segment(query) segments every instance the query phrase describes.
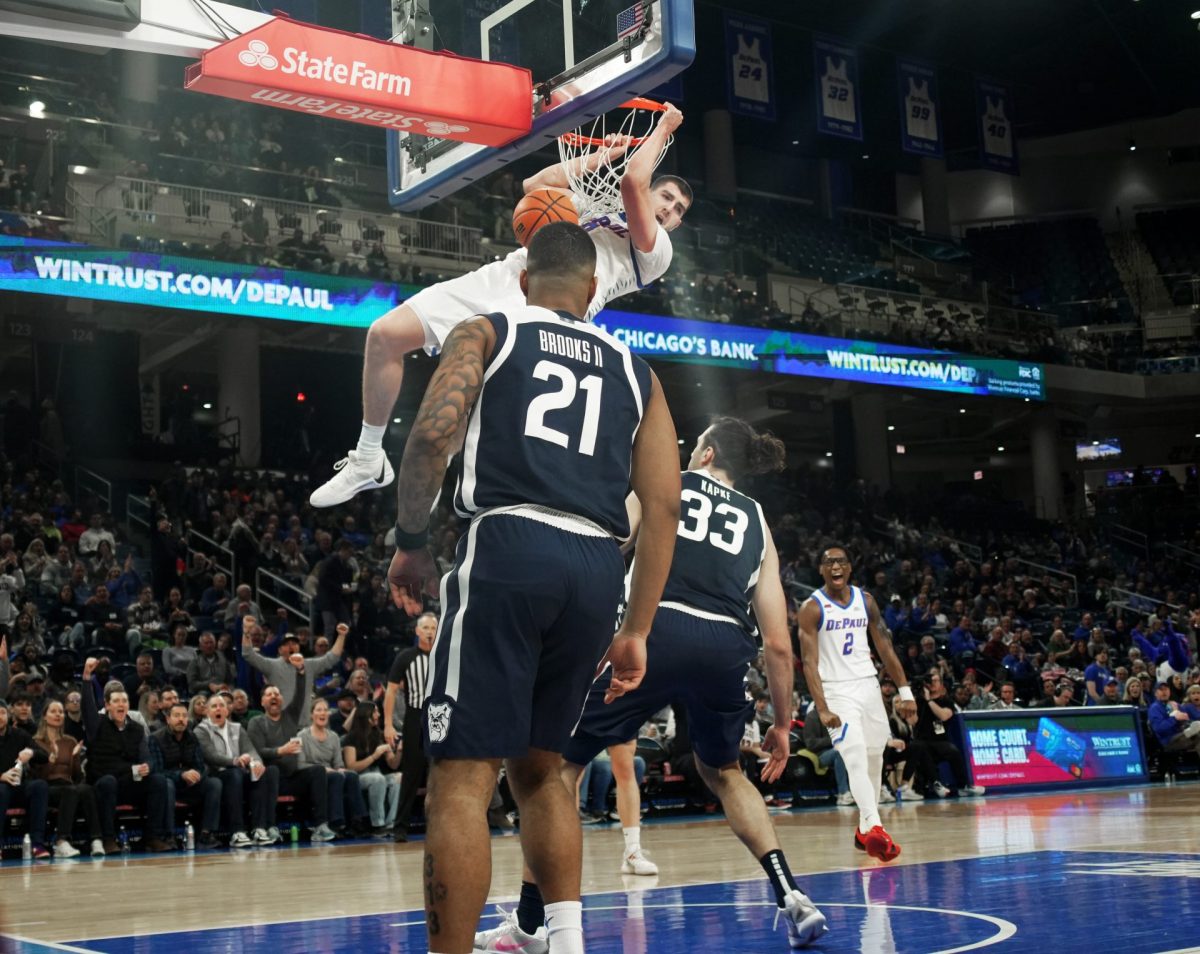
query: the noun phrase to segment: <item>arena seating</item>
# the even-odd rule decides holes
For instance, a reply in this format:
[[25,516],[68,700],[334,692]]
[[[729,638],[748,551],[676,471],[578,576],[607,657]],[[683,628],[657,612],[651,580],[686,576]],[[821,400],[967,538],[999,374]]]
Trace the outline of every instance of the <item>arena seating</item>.
[[1177,208],[1139,212],[1136,218],[1137,227],[1144,239],[1147,246],[1177,305],[1192,305],[1196,303],[1200,276],[1200,205],[1190,205]]

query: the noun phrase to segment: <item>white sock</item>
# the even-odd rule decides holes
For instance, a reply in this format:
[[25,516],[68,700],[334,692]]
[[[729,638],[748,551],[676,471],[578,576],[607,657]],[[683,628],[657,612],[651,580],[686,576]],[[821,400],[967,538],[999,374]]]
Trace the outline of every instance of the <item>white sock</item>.
[[628,857],[640,850],[640,826],[636,827],[622,828],[625,844],[625,855]]
[[545,905],[545,921],[550,954],[584,954],[582,927],[582,901],[563,901]]
[[387,424],[377,426],[368,424],[364,421],[361,426],[361,430],[356,449],[356,453],[359,458],[372,459],[382,454],[382,441],[387,428]]

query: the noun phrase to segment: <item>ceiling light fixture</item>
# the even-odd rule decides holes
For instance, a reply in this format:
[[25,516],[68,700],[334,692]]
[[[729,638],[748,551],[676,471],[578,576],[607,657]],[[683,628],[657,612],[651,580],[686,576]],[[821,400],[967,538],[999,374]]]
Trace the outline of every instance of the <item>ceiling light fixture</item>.
[[35,100],[30,103],[28,108],[29,114],[32,118],[41,118],[45,115],[46,106],[44,102],[40,100]]

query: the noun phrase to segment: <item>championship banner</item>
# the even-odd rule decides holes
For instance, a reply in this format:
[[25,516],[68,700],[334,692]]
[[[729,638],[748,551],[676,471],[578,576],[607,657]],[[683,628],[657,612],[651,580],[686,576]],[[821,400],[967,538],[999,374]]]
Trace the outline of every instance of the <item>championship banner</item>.
[[1019,174],[1018,159],[1013,120],[1014,111],[1011,87],[982,77],[976,77],[977,125],[979,133],[981,159],[984,167],[1014,175]]
[[817,99],[817,131],[823,134],[860,141],[864,139],[858,69],[858,55],[854,49],[831,37],[815,36],[813,42]]
[[500,147],[531,131],[532,78],[529,70],[504,63],[488,62],[414,48],[277,17],[204,53],[200,62],[186,67],[185,88],[241,100],[388,129]]
[[1147,769],[1137,709],[1126,706],[975,711],[961,713],[965,755],[974,783],[990,789],[1030,787],[1053,788],[1109,783],[1122,784],[1147,780]]
[[904,152],[920,156],[943,158],[944,154],[942,133],[941,108],[936,72],[933,66],[914,59],[897,58],[897,71],[901,120],[901,145]]
[[726,77],[730,113],[772,121],[776,120],[776,104],[773,86],[772,65],[771,30],[768,22],[725,11],[724,16],[726,44],[726,61],[729,65]]

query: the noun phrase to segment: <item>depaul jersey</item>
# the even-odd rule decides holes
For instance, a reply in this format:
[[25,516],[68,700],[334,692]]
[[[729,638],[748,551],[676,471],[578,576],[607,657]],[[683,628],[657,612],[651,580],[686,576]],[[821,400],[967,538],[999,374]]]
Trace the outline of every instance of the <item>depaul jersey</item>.
[[868,631],[869,617],[863,590],[851,585],[849,603],[843,606],[832,599],[821,589],[816,590],[809,599],[818,605],[822,614],[817,634],[819,651],[818,672],[823,683],[853,680],[876,676],[876,669],[871,659]]
[[767,531],[761,507],[754,499],[726,485],[702,470],[682,473],[681,511],[672,565],[661,600],[680,609],[731,618],[752,633],[755,628],[750,618],[749,607],[766,552]]
[[927,79],[917,83],[914,77],[908,76],[908,89],[905,99],[906,127],[907,134],[913,138],[934,141],[938,140],[936,107],[929,95]]
[[652,376],[648,365],[605,331],[561,312],[529,305],[485,316],[496,330],[496,345],[468,423],[455,507],[460,516],[469,517],[487,509],[525,504],[544,507],[585,518],[621,539],[630,533],[624,500],[629,486],[633,442],[651,392]]
[[848,79],[846,62],[843,58],[835,65],[832,57],[825,56],[825,71],[821,78],[822,106],[824,116],[831,119],[852,123],[857,122],[855,95],[853,83]]
[[[673,257],[673,248],[668,234],[661,226],[657,227],[654,248],[649,252],[641,252],[633,244],[623,212],[594,218],[580,223],[596,246],[597,258],[596,266],[597,290],[584,318],[589,322],[613,299],[640,290],[666,274]],[[467,280],[491,269],[503,269],[523,304],[523,296],[516,281],[520,273],[526,267],[527,249],[519,248],[500,261],[489,264],[463,278]],[[507,310],[512,306],[509,302],[493,299],[492,304],[478,313],[484,313],[498,307]]]
[[756,36],[748,44],[744,35],[740,33],[737,36],[737,52],[732,55],[733,81],[733,93],[735,97],[760,102],[769,102],[770,96],[766,64],[760,50],[760,38]]
[[987,96],[985,113],[982,118],[984,141],[984,151],[988,154],[1012,158],[1013,154],[1012,140],[1010,124],[1005,113],[1005,104],[1003,99],[994,100]]

